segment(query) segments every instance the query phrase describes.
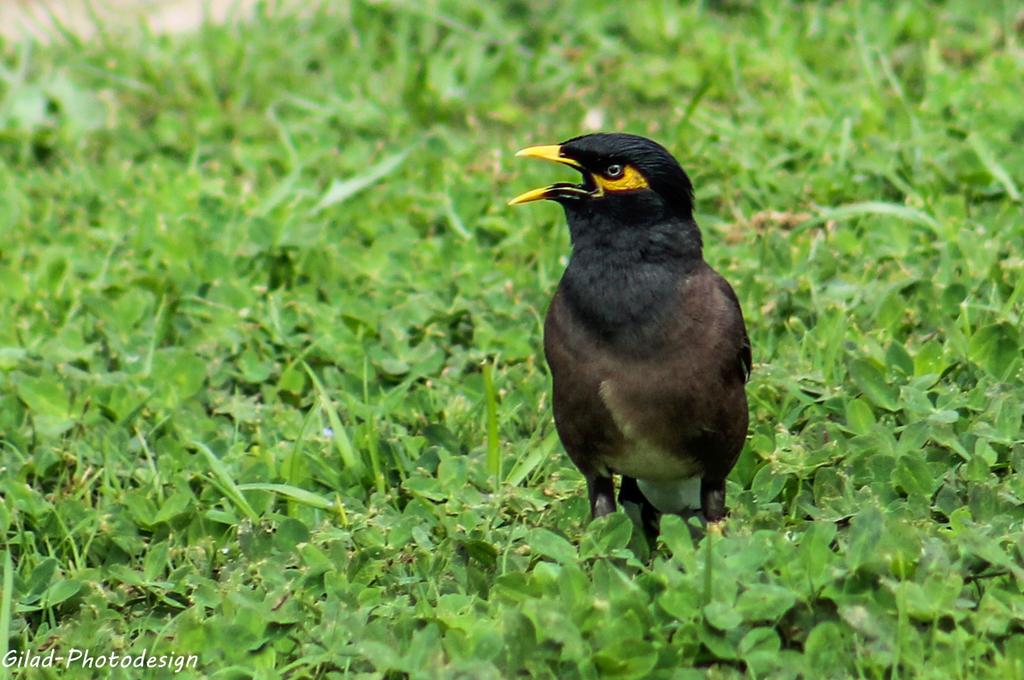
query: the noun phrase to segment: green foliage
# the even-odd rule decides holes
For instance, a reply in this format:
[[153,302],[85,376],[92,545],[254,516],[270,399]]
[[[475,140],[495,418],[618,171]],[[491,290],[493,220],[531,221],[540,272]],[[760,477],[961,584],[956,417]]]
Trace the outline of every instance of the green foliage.
[[[1024,453],[1021,328],[1024,295],[1022,33],[1012,3],[548,2],[467,3],[389,0],[281,15],[265,9],[251,26],[208,26],[192,36],[101,37],[81,44],[5,45],[0,52],[0,477],[2,648],[198,654],[202,673],[221,676],[512,677],[1024,677]],[[697,537],[679,518],[665,518],[660,544],[650,551],[623,513],[588,524],[583,482],[562,453],[551,420],[539,324],[569,248],[556,206],[511,211],[504,201],[562,171],[513,160],[516,148],[578,135],[588,125],[648,134],[673,148],[694,178],[709,260],[733,282],[744,305],[755,354],[750,439],[728,488],[732,512],[723,536]]]

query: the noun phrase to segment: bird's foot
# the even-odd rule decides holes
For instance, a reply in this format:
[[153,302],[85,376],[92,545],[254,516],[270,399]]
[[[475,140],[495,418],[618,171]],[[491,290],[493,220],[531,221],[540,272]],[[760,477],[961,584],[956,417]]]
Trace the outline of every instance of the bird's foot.
[[592,515],[594,519],[614,512],[616,507],[614,496],[614,485],[611,477],[587,476],[586,479]]

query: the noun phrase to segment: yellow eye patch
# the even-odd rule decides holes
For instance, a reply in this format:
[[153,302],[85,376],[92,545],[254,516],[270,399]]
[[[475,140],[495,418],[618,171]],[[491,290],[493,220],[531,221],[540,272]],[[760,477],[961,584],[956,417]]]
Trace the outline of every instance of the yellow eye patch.
[[649,188],[649,184],[642,174],[632,165],[625,165],[621,176],[613,179],[602,175],[594,173],[592,176],[597,186],[597,190],[598,195],[602,195],[606,192],[618,192],[640,190]]

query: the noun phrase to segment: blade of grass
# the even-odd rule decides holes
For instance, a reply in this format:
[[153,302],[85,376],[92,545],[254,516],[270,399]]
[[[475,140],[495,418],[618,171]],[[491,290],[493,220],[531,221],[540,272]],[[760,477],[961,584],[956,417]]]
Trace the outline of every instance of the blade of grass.
[[828,220],[841,220],[850,218],[870,215],[894,217],[901,220],[926,226],[934,230],[938,230],[940,226],[937,220],[928,214],[914,208],[892,203],[871,201],[848,204],[833,208],[824,208],[821,217],[810,222],[817,223]]
[[[376,488],[381,494],[386,493],[387,488],[384,474],[380,459],[379,444],[379,435],[377,431],[377,422],[376,415],[371,411],[368,415],[364,415],[365,420],[360,426],[353,426],[353,439],[362,444],[362,449],[369,458],[371,474]],[[344,395],[348,412],[353,415],[358,412],[360,405],[354,395]]]
[[[364,424],[365,441],[370,460],[375,483],[378,490],[381,494],[386,493],[386,486],[380,459],[379,440],[379,434],[376,410],[371,410],[369,416]],[[363,403],[369,407],[370,403],[369,383],[370,379],[369,373],[370,371],[368,358],[364,357],[362,376],[363,380]],[[398,470],[400,476],[404,482],[405,474],[401,464],[392,466]]]
[[695,91],[691,95],[678,126],[681,129],[685,128],[702,100],[710,89],[713,82],[712,78],[705,75],[702,79]]
[[301,363],[311,380],[317,392],[321,408],[327,417],[333,432],[332,441],[346,469],[351,470],[357,477],[361,477],[366,469],[363,463],[356,455],[350,439],[322,383],[306,362]]
[[466,227],[463,221],[456,211],[454,203],[450,195],[445,194],[442,198],[445,214],[449,225],[462,239],[471,239],[473,236]]
[[292,448],[293,454],[289,461],[290,464],[283,470],[285,477],[290,484],[295,485],[299,480],[299,476],[301,469],[299,461],[303,452],[302,448],[305,443],[314,417],[315,409],[310,407],[303,419],[299,434],[292,444]]
[[486,410],[485,421],[487,437],[487,463],[489,472],[494,476],[495,489],[501,481],[502,464],[498,437],[497,416],[497,400],[493,377],[493,362],[485,362],[483,366],[483,374],[485,393],[485,402]]
[[544,461],[553,453],[558,443],[557,433],[553,429],[542,441],[531,447],[530,453],[526,456],[517,460],[504,482],[511,486],[518,486]]
[[712,601],[713,573],[712,547],[714,532],[710,530],[706,531],[705,548],[704,594],[703,602],[705,606]]
[[349,526],[349,520],[347,514],[347,512],[339,494],[335,494],[335,507],[337,510],[342,526],[347,527]]
[[221,486],[223,491],[241,512],[252,521],[258,521],[259,516],[245,498],[238,486],[231,477],[230,473],[219,458],[203,443],[197,440],[192,440],[191,444],[202,453],[215,477]]
[[13,564],[9,548],[4,554],[3,581],[2,596],[0,596],[0,659],[6,658],[9,647],[10,627],[13,603]]
[[[379,493],[385,494],[387,489],[380,463],[378,423],[377,424],[376,416],[372,416],[370,420],[366,424],[366,431],[365,439],[368,453],[369,453],[375,485]],[[400,465],[395,467],[400,469]]]
[[362,173],[345,180],[334,179],[312,212],[317,213],[329,207],[344,202],[359,192],[369,187],[395,171],[406,160],[413,147],[409,147],[385,158]]
[[312,492],[295,486],[277,483],[247,483],[238,485],[237,488],[242,491],[248,490],[273,492],[287,497],[292,500],[305,505],[323,510],[332,511],[336,509],[334,502]]
[[994,152],[977,132],[971,132],[968,136],[968,142],[986,169],[998,183],[1002,185],[1011,199],[1016,202],[1020,202],[1022,197],[1019,189],[1010,174],[997,159]]

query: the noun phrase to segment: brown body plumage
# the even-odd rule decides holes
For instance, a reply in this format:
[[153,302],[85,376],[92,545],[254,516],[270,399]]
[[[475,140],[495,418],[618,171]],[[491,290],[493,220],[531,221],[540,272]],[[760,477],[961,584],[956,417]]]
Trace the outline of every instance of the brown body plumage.
[[[725,516],[724,483],[743,446],[749,421],[744,384],[751,368],[750,346],[738,300],[729,284],[703,261],[701,236],[693,218],[689,179],[668,152],[651,141],[628,135],[590,135],[525,155],[538,155],[574,166],[585,175],[583,185],[560,184],[524,195],[526,200],[549,198],[565,206],[573,241],[573,255],[545,318],[544,348],[553,378],[553,408],[557,429],[567,452],[587,480],[594,517],[615,510],[612,474],[623,475],[619,500],[640,504],[645,527],[654,533],[660,512],[688,513],[700,509],[710,522]],[[616,189],[616,179],[629,175],[630,186]]]

